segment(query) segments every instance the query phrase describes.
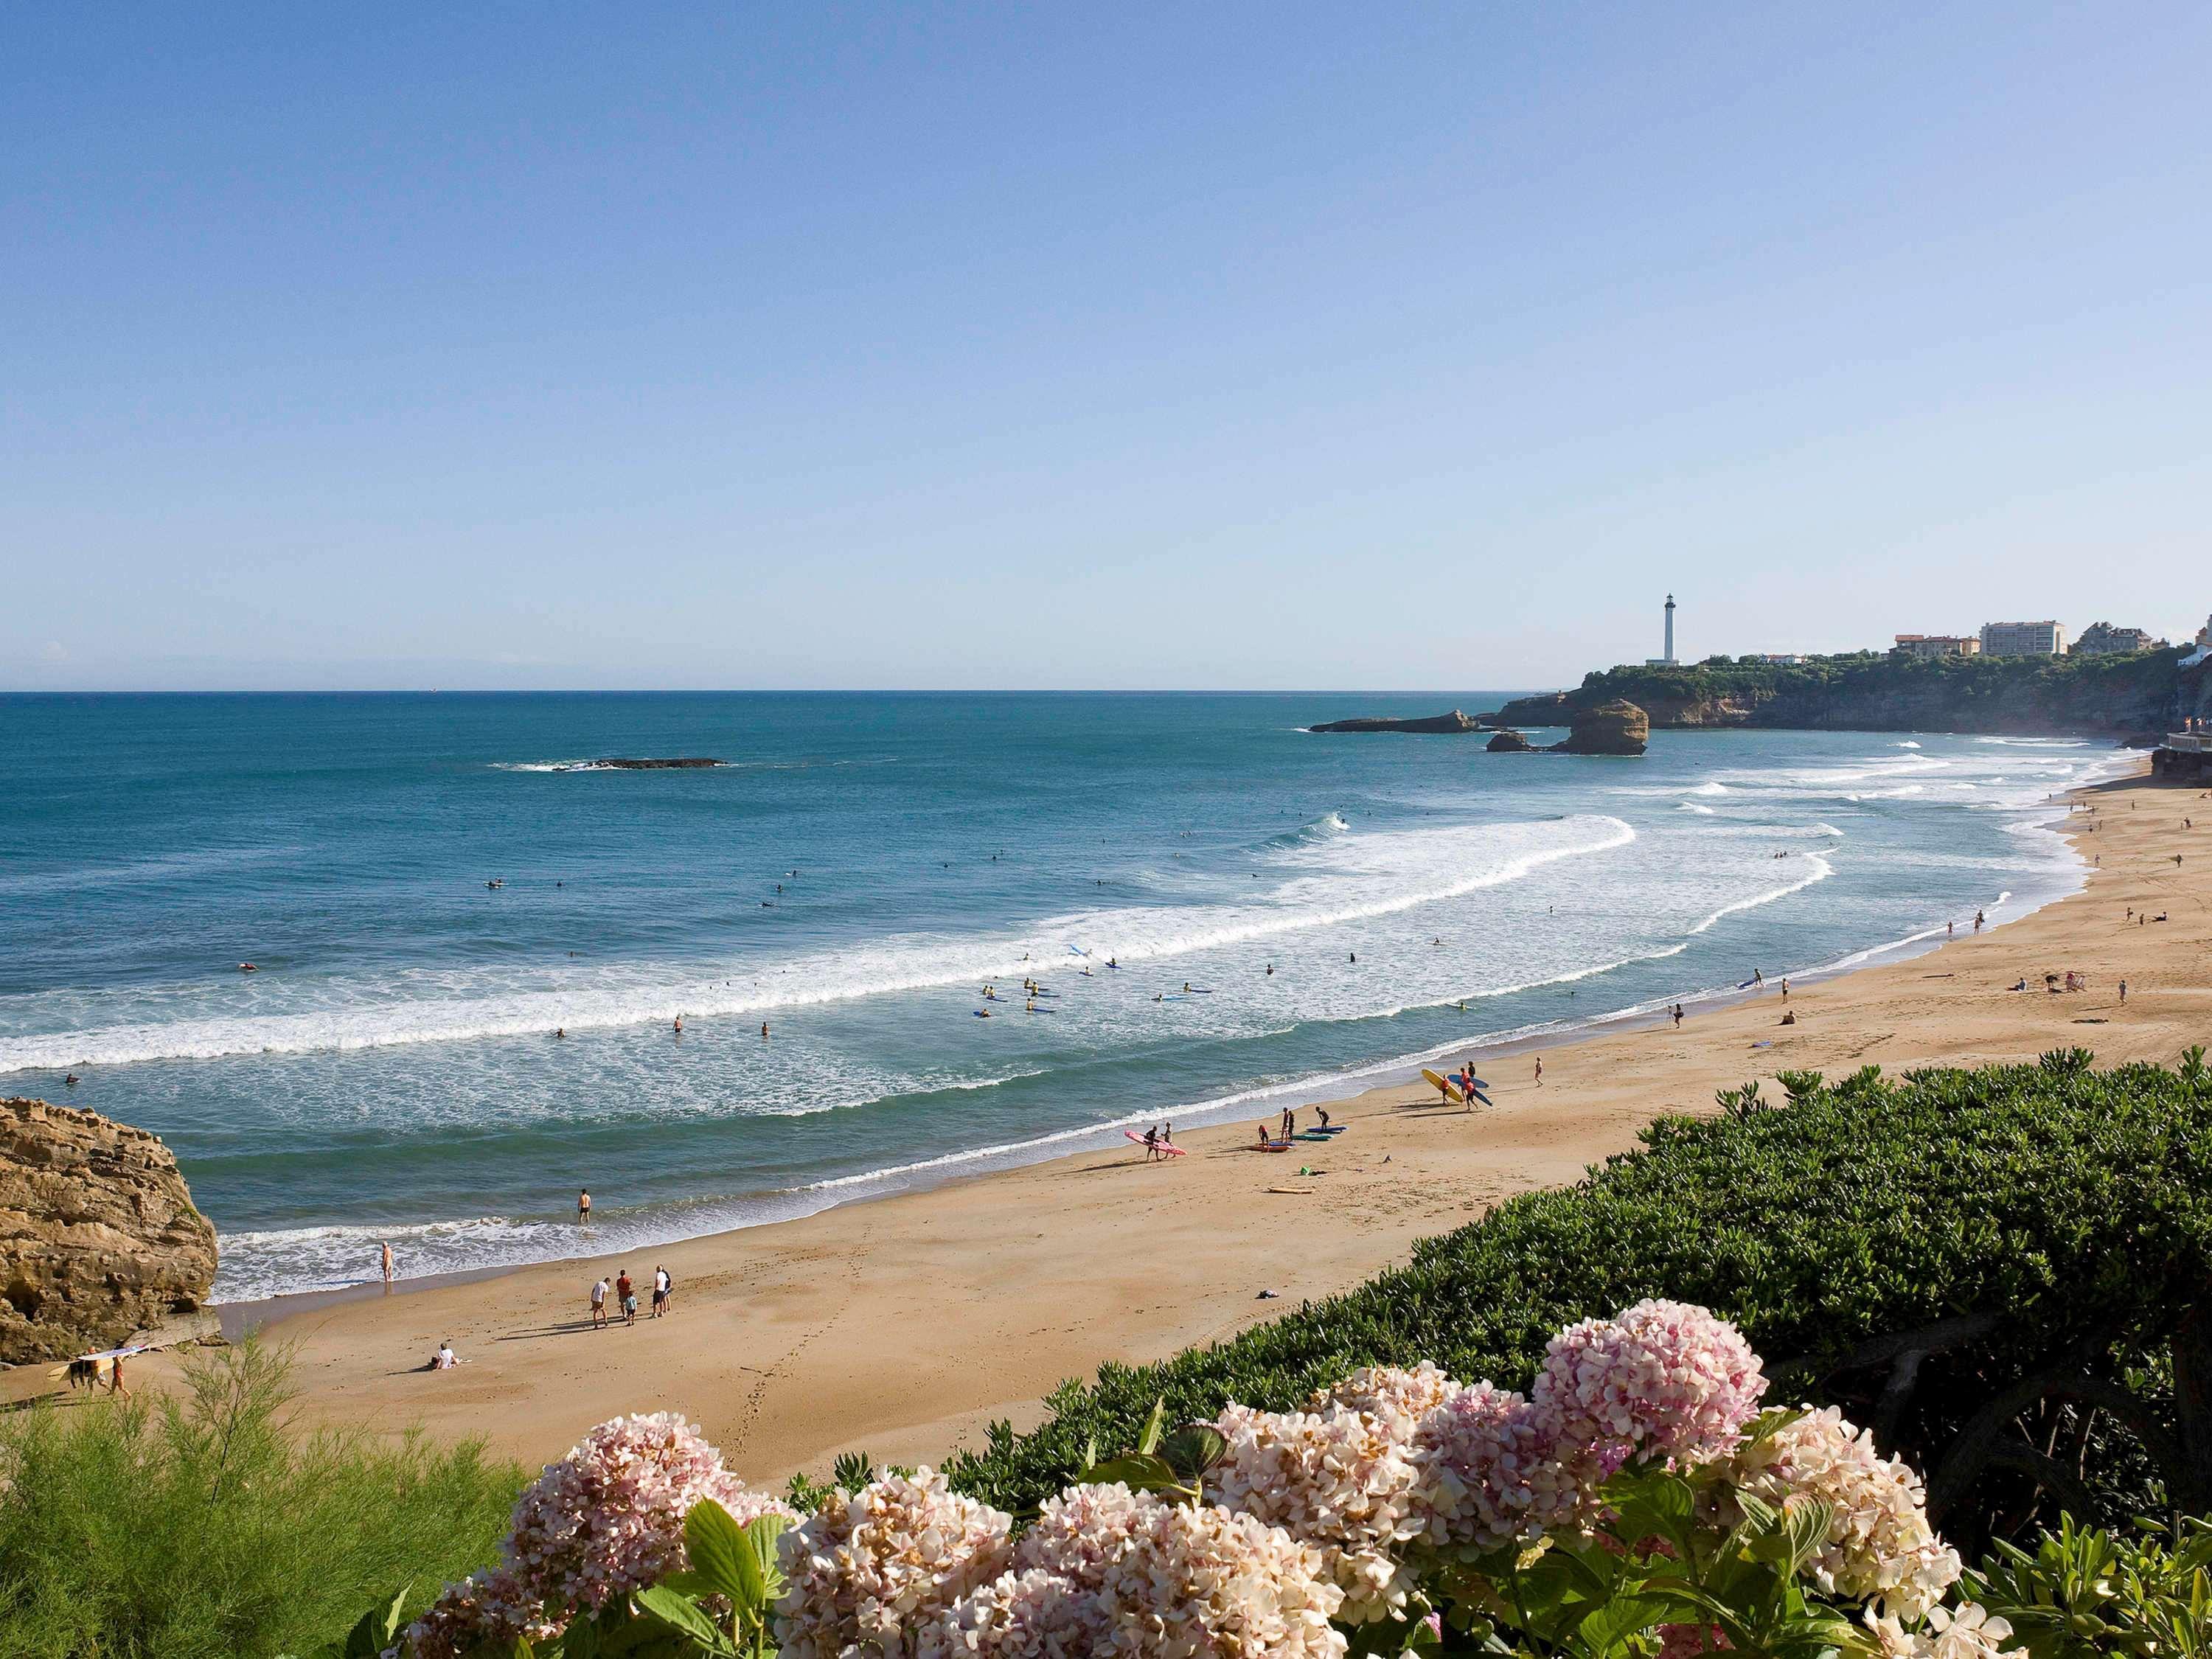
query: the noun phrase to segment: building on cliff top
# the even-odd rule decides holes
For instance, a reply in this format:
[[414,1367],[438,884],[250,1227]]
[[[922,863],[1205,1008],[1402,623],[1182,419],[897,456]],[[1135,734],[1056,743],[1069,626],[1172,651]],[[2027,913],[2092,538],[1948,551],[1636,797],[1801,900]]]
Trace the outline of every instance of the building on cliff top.
[[2101,620],[2083,631],[2073,644],[2072,653],[2088,655],[2128,653],[2167,648],[2167,642],[2139,628],[2117,628]]
[[1894,651],[1910,657],[1926,658],[1979,655],[1984,648],[1978,637],[1942,635],[1899,634],[1895,636]]
[[1979,631],[1982,653],[1993,656],[2065,655],[2067,647],[2064,627],[2056,620],[1984,623]]

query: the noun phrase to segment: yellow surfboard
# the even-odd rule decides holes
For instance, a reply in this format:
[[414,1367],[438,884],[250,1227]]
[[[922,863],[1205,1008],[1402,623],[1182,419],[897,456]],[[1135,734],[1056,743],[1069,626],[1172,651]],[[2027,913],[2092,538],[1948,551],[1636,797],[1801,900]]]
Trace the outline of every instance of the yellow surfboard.
[[1435,1071],[1425,1068],[1420,1074],[1431,1085],[1436,1087],[1448,1102],[1465,1104],[1465,1097],[1457,1085]]

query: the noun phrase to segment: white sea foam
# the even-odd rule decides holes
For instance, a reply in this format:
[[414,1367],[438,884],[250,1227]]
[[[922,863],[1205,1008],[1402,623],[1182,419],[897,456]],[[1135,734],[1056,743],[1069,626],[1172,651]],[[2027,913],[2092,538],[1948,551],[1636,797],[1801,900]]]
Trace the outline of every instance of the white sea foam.
[[[1060,960],[1070,942],[1131,964],[1385,916],[1513,882],[1553,861],[1598,854],[1633,842],[1636,832],[1618,817],[1589,816],[1536,823],[1340,835],[1273,852],[1278,885],[1245,902],[1083,911],[1044,919],[1024,931],[990,936],[891,936],[866,947],[793,958],[769,973],[714,968],[680,975],[664,963],[629,963],[583,974],[536,974],[505,985],[487,972],[420,970],[374,983],[324,981],[301,993],[320,1006],[252,1013],[83,1027],[0,1037],[0,1072],[235,1055],[337,1051],[529,1036],[561,1027],[571,1032],[763,1012],[1017,977],[1037,962]],[[289,994],[272,983],[254,988],[265,1003]]]

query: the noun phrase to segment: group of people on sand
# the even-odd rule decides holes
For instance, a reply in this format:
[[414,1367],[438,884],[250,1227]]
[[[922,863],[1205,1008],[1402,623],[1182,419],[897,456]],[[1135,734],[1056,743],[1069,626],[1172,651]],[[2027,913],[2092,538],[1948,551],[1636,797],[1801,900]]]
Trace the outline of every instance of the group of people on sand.
[[[593,1283],[589,1293],[591,1322],[593,1328],[605,1328],[611,1323],[608,1305],[611,1295],[625,1325],[635,1325],[638,1301],[635,1284],[624,1266],[611,1282],[604,1275]],[[650,1317],[661,1318],[670,1310],[672,1300],[672,1277],[665,1267],[657,1265],[653,1272]]]
[[1158,1126],[1147,1128],[1142,1139],[1148,1161],[1168,1157],[1179,1149],[1173,1147],[1171,1121],[1164,1121]]

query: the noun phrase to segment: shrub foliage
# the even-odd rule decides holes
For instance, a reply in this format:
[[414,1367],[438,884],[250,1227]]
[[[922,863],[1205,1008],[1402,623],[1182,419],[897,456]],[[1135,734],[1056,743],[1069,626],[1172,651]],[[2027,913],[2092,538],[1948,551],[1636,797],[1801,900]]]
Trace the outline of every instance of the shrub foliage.
[[345,1629],[368,1601],[389,1602],[395,1586],[412,1579],[425,1595],[491,1555],[523,1472],[485,1459],[474,1443],[441,1449],[411,1437],[395,1444],[356,1433],[297,1434],[286,1426],[285,1357],[253,1341],[189,1360],[185,1399],[95,1401],[73,1409],[46,1407],[0,1419],[0,1653],[22,1659],[216,1659],[270,1656]]
[[2212,1510],[2212,1334],[2201,1306],[2212,1281],[2212,1077],[2196,1050],[2176,1070],[2138,1064],[2100,1073],[2076,1049],[2029,1065],[1919,1072],[1887,1082],[1871,1068],[1833,1085],[1811,1073],[1786,1076],[1787,1101],[1765,1099],[1755,1085],[1723,1094],[1718,1117],[1664,1119],[1576,1187],[1519,1196],[1473,1224],[1418,1244],[1409,1265],[1231,1340],[1144,1367],[1103,1366],[1093,1383],[1062,1386],[1048,1423],[1026,1436],[994,1425],[987,1449],[947,1463],[956,1486],[1006,1509],[1027,1508],[1060,1487],[1092,1445],[1127,1444],[1162,1396],[1171,1419],[1210,1418],[1230,1401],[1284,1410],[1358,1366],[1431,1359],[1453,1373],[1526,1387],[1553,1330],[1585,1314],[1659,1296],[1704,1304],[1739,1324],[1778,1376],[1777,1396],[1838,1401],[1874,1428],[1882,1449],[1928,1471],[1933,1514],[1964,1545],[2054,1520],[2062,1506],[2110,1524],[2135,1513]]

